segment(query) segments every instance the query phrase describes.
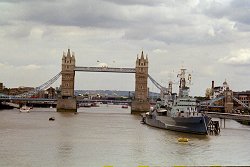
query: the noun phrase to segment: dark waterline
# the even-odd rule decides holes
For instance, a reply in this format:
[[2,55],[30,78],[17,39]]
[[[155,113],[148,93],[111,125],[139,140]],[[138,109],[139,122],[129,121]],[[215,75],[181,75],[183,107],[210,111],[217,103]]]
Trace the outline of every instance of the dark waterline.
[[[222,130],[220,136],[204,136],[168,131],[147,126],[140,123],[140,116],[130,115],[130,109],[122,109],[121,106],[105,106],[94,108],[79,108],[79,114],[65,113],[58,113],[53,109],[34,108],[30,113],[20,113],[17,109],[0,111],[0,166],[17,166],[21,167],[34,166],[66,166],[101,167],[108,165],[118,167],[146,165],[151,167],[155,166],[192,165],[224,165],[250,165],[249,147],[250,131],[250,127],[231,120],[226,120],[226,128]],[[178,143],[178,137],[186,137],[191,140],[187,143]],[[55,117],[55,121],[49,121],[49,117]]]

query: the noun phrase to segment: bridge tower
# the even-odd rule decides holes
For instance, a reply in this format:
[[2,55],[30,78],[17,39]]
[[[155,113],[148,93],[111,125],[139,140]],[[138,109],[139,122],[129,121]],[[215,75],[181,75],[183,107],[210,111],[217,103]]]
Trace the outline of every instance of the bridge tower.
[[225,112],[228,113],[232,113],[233,109],[233,91],[228,88],[225,90],[224,91],[224,98],[225,96],[224,104]]
[[63,112],[67,111],[72,112],[76,112],[77,110],[77,106],[76,99],[74,95],[74,86],[75,70],[74,72],[75,66],[75,57],[73,53],[72,52],[72,56],[71,53],[69,48],[66,56],[64,52],[63,54],[62,61],[62,68],[61,75],[62,73],[61,92],[61,97],[58,98],[57,103],[57,111],[59,112]]
[[137,57],[135,71],[135,95],[131,105],[131,114],[141,113],[144,112],[148,112],[150,108],[150,105],[148,95],[149,93],[147,85],[148,77],[148,57],[144,58],[144,55],[142,50],[141,56],[139,59],[137,54]]

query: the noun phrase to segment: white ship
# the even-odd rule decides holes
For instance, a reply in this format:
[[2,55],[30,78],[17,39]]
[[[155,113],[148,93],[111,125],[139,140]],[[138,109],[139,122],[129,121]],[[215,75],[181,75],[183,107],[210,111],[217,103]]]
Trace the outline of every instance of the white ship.
[[23,105],[20,109],[19,111],[25,113],[29,113],[31,108],[25,105]]

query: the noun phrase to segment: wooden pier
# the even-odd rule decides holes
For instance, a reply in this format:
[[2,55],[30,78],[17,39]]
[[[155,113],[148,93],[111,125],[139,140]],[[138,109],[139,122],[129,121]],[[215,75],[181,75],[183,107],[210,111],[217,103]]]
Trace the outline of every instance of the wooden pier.
[[209,112],[207,112],[206,115],[207,115],[214,118],[229,119],[240,121],[250,121],[250,115],[237,114],[227,113],[210,112]]
[[239,121],[250,121],[250,115],[236,114],[230,113],[226,113],[210,112],[206,112],[205,114],[213,118],[220,118],[221,128],[222,126],[222,120],[224,120],[224,129],[225,127],[225,119],[229,119]]
[[219,121],[211,121],[209,125],[208,126],[208,133],[211,135],[219,135],[220,131]]

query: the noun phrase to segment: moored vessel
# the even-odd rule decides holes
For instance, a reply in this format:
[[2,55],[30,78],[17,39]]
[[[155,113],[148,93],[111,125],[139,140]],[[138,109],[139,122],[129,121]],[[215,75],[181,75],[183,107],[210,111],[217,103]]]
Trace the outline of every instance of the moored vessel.
[[[149,112],[143,115],[143,122],[148,125],[164,129],[183,132],[199,134],[208,134],[208,125],[210,124],[211,118],[206,115],[202,112],[200,110],[199,104],[195,98],[189,96],[189,87],[186,86],[186,80],[185,73],[186,69],[181,69],[181,73],[177,75],[180,79],[179,86],[179,95],[172,93],[172,84],[170,89],[169,87],[166,92],[162,92],[162,98],[158,99],[156,104],[154,108]],[[188,75],[188,79],[191,83],[191,75]]]
[[26,113],[30,112],[30,110],[31,108],[25,105],[23,106],[18,110],[21,112]]
[[128,108],[128,104],[124,104],[123,103],[122,108],[127,109]]
[[87,103],[81,103],[80,102],[79,107],[91,107],[92,105],[93,104],[89,103],[85,102]]

